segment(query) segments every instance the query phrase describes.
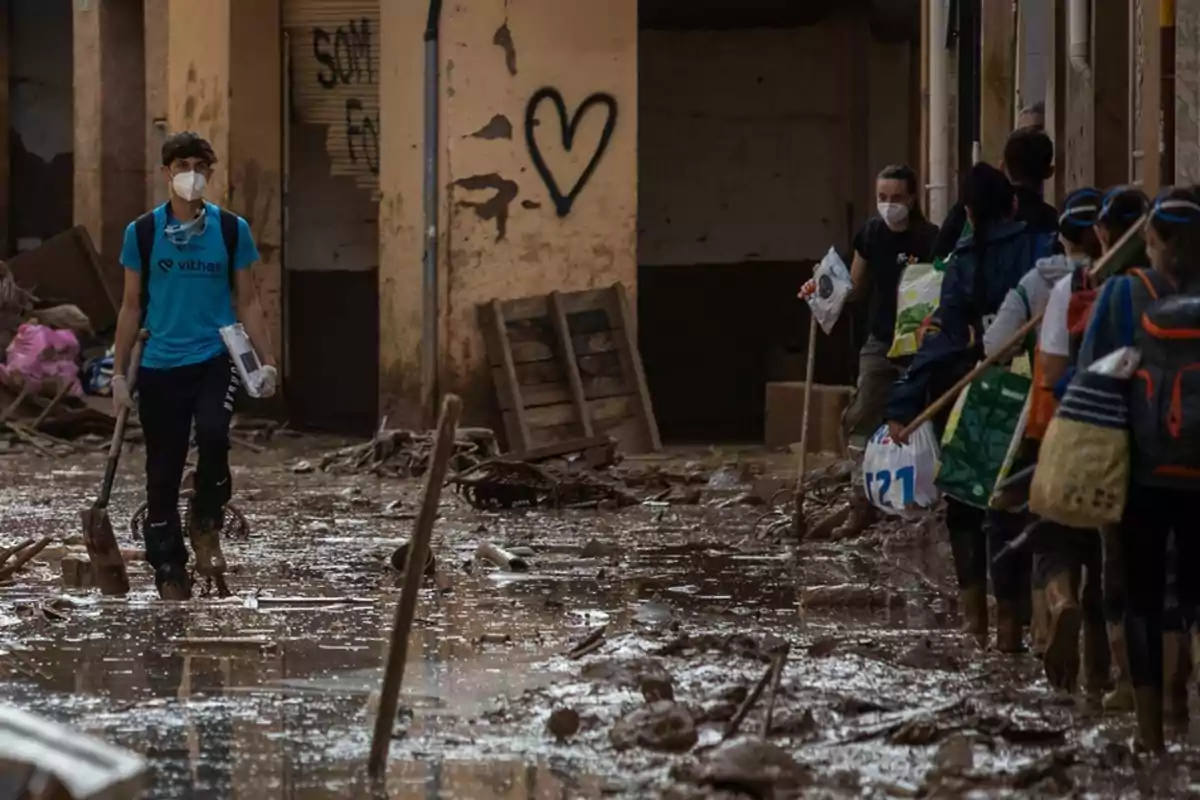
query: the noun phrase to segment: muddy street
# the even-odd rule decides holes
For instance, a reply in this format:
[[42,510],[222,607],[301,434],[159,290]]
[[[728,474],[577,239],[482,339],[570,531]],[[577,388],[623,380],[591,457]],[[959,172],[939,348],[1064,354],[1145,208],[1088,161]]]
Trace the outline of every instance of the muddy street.
[[[476,511],[455,492],[445,492],[434,540],[438,570],[423,589],[391,756],[391,797],[822,796],[1097,795],[1151,790],[1163,796],[1195,796],[1189,768],[1200,766],[1200,751],[1179,739],[1165,762],[1145,763],[1128,748],[1131,720],[1100,717],[1077,700],[1054,696],[1034,659],[980,652],[959,634],[942,531],[930,523],[883,523],[856,540],[790,546],[786,534],[763,535],[770,512],[748,498],[744,477],[785,469],[781,457],[708,451],[671,457],[704,477],[684,504],[653,500],[625,509]],[[358,796],[399,578],[389,555],[411,529],[422,482],[293,470],[302,456],[319,457],[320,446],[306,439],[307,454],[274,447],[263,456],[236,451],[235,502],[249,521],[249,538],[226,540],[233,597],[161,603],[145,562],[131,564],[132,593],[121,601],[62,586],[61,563],[78,542],[79,516],[103,468],[100,456],[50,461],[19,455],[4,456],[0,545],[46,536],[55,541],[0,588],[0,692],[7,701],[141,754],[152,764],[150,797],[235,797],[324,798]],[[136,450],[119,479],[112,512],[123,547],[138,548],[127,522],[142,498]],[[530,562],[526,571],[501,571],[475,557],[480,542],[499,544]],[[655,468],[666,461],[631,459],[621,469]],[[768,706],[772,725],[761,740]]]

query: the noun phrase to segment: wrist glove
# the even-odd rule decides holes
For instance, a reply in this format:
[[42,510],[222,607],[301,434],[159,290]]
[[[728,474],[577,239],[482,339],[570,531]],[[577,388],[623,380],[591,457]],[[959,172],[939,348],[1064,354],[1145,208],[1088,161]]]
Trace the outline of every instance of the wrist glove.
[[114,375],[111,381],[111,387],[114,412],[119,412],[123,409],[130,411],[135,410],[135,405],[129,389],[127,379],[122,375]]
[[276,367],[265,365],[260,369],[261,377],[259,392],[260,398],[265,399],[273,397],[276,393],[278,380],[278,373]]

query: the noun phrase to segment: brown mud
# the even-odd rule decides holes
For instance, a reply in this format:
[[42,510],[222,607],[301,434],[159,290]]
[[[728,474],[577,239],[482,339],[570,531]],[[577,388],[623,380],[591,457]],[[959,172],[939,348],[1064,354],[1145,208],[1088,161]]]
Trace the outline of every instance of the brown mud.
[[[1096,714],[1079,698],[1055,696],[1033,657],[982,652],[958,634],[948,551],[935,524],[889,522],[852,541],[793,544],[762,535],[764,507],[730,500],[744,494],[735,470],[716,473],[695,504],[648,503],[618,510],[479,512],[448,490],[434,538],[438,570],[423,590],[391,755],[388,797],[427,798],[1078,796],[1200,796],[1200,750],[1186,734],[1176,734],[1166,759],[1149,759],[1131,752],[1132,720]],[[292,470],[299,453],[275,451],[260,456],[235,451],[235,500],[252,526],[249,539],[224,542],[234,597],[165,605],[157,600],[147,564],[131,563],[132,594],[122,601],[61,587],[60,565],[102,471],[101,457],[52,462],[21,455],[0,456],[0,546],[51,535],[56,542],[0,589],[0,698],[146,755],[153,769],[151,797],[335,798],[361,796],[373,705],[398,588],[390,554],[410,533],[421,482]],[[122,547],[136,548],[126,521],[142,499],[136,453],[119,479],[111,510]],[[488,541],[528,560],[528,571],[503,573],[474,555]],[[722,744],[739,709],[785,650],[783,669]],[[759,739],[768,705],[773,713],[767,744]]]

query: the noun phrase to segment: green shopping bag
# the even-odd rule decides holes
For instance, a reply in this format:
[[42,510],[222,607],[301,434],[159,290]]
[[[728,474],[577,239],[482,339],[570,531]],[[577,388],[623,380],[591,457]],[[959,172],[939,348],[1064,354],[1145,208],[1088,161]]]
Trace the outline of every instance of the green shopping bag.
[[941,491],[964,503],[986,509],[1018,428],[1031,384],[1030,378],[992,366],[974,380],[958,399],[943,435],[940,467],[935,483]]

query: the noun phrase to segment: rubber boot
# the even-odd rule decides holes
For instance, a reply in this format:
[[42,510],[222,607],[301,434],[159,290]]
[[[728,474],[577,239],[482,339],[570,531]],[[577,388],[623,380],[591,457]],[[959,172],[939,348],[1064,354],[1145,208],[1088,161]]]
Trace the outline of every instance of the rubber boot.
[[1163,669],[1164,673],[1163,718],[1168,725],[1177,728],[1186,728],[1189,722],[1188,695],[1188,685],[1192,669],[1192,661],[1188,637],[1182,631],[1168,631],[1163,634]]
[[189,505],[187,516],[187,528],[196,562],[196,572],[205,577],[218,578],[226,573],[226,563],[220,544],[220,531],[223,526],[221,520],[200,520]]
[[863,492],[855,492],[850,505],[850,514],[846,521],[831,533],[832,540],[837,541],[858,537],[868,530],[879,518],[879,512],[865,496]]
[[974,637],[981,647],[986,647],[988,635],[988,610],[986,588],[982,585],[974,585],[960,591],[959,605],[963,620],[963,632]]
[[164,566],[156,570],[155,581],[161,600],[168,601],[181,602],[190,600],[192,596],[192,583],[184,567],[176,567]]
[[1102,621],[1084,620],[1083,631],[1084,687],[1090,706],[1097,709],[1102,708],[1104,694],[1110,685],[1110,649],[1107,633]]
[[1135,710],[1134,697],[1124,625],[1120,623],[1110,624],[1108,626],[1108,635],[1112,663],[1116,668],[1116,680],[1114,689],[1104,697],[1103,706],[1105,711],[1111,713],[1129,713]]
[[1044,654],[1048,640],[1049,618],[1045,588],[1041,589],[1033,589],[1031,595],[1032,614],[1030,627],[1032,651],[1039,656]]
[[1023,639],[1023,633],[1018,604],[1013,601],[997,601],[996,648],[999,652],[1009,654],[1017,654],[1026,652]]
[[1153,687],[1137,687],[1134,691],[1139,738],[1139,744],[1148,751],[1158,753],[1165,749],[1163,725],[1163,693],[1160,689]]
[[1080,670],[1079,641],[1082,618],[1082,611],[1073,591],[1071,576],[1068,572],[1061,572],[1049,577],[1046,587],[1046,598],[1050,616],[1049,638],[1043,660],[1048,680],[1055,688],[1069,692],[1074,690]]

